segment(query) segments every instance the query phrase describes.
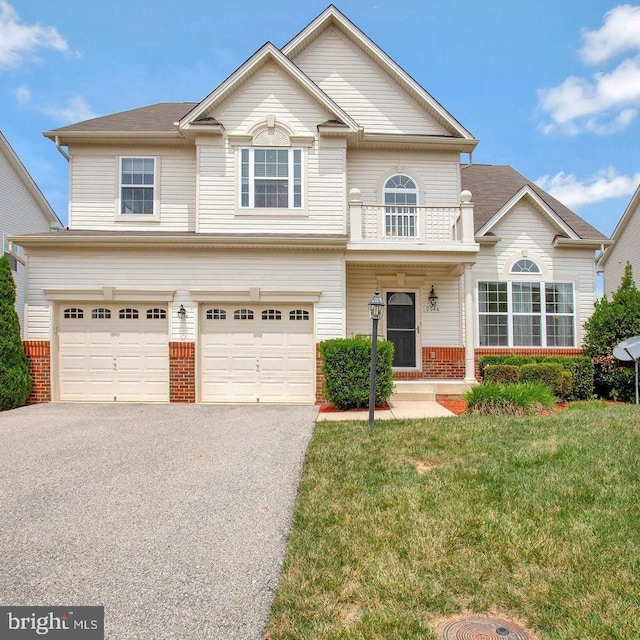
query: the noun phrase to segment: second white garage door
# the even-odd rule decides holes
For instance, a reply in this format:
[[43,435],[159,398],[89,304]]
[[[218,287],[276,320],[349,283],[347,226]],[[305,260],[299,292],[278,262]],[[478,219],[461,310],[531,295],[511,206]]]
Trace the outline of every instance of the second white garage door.
[[224,304],[201,305],[200,365],[201,397],[202,402],[277,403],[308,403],[315,401],[315,345],[313,323],[313,308],[309,306],[272,304],[268,305]]

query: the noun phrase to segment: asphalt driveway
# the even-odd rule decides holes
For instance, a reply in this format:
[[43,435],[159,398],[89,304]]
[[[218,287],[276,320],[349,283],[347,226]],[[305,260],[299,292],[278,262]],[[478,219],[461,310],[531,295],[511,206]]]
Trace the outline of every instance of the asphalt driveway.
[[116,404],[48,404],[0,413],[0,605],[104,605],[107,639],[260,640],[281,564],[305,451],[317,412],[315,407]]

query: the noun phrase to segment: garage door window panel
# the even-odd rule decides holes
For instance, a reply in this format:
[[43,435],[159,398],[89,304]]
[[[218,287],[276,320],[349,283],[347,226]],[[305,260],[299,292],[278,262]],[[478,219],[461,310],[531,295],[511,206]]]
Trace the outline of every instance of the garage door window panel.
[[166,319],[166,310],[158,308],[147,309],[146,315],[147,319],[151,320],[158,319],[162,320]]
[[213,308],[215,309],[210,309],[206,311],[206,320],[226,320],[227,315],[225,309]]
[[70,308],[66,308],[63,313],[63,317],[66,319],[84,319],[84,312],[82,308],[72,307]]
[[261,316],[263,320],[282,320],[282,314],[280,310],[273,309],[263,310]]
[[234,311],[234,320],[254,320],[254,312],[249,309],[239,309]]
[[299,309],[291,310],[288,318],[292,321],[307,321],[310,319],[310,315],[308,311]]
[[138,309],[132,308],[124,308],[119,310],[119,319],[139,319],[139,313]]
[[94,308],[91,313],[91,318],[94,320],[111,319],[111,312],[109,308]]

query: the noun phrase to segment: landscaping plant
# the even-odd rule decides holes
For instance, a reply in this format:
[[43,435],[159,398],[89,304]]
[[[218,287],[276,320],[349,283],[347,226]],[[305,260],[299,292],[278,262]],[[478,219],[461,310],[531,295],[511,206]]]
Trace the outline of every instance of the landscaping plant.
[[0,410],[6,410],[15,408],[25,404],[31,390],[32,384],[28,363],[21,338],[19,320],[15,310],[16,289],[12,274],[8,257],[4,254],[0,259]]
[[[327,340],[319,344],[319,349],[322,361],[322,372],[325,380],[323,390],[326,399],[341,411],[357,408],[367,408],[369,399],[371,350],[372,339],[362,336],[352,338]],[[393,344],[384,340],[379,340],[377,350],[375,400],[377,406],[391,398],[394,389],[392,364],[393,358]]]
[[585,324],[584,353],[594,359],[596,393],[602,397],[630,401],[635,398],[633,363],[624,363],[616,359],[612,354],[614,347],[623,340],[640,335],[640,293],[634,282],[631,264],[627,263],[620,286],[612,295],[611,302],[606,296],[596,301],[594,313]]
[[543,410],[551,409],[555,404],[555,398],[549,386],[542,382],[520,382],[513,384],[491,383],[484,383],[473,387],[464,394],[464,398],[468,404],[466,412],[470,414],[493,415],[531,415]]

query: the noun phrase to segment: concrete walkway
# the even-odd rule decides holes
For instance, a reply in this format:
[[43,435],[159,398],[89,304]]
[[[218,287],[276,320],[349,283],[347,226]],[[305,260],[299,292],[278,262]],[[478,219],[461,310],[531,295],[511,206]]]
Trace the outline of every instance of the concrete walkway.
[[[405,419],[417,419],[454,416],[456,415],[441,405],[434,401],[405,401],[401,402],[389,402],[390,410],[377,410],[375,413],[375,420]],[[363,410],[320,412],[316,421],[368,420],[368,410]]]

